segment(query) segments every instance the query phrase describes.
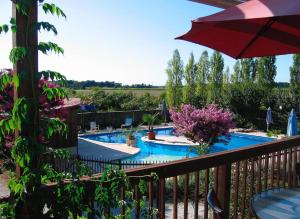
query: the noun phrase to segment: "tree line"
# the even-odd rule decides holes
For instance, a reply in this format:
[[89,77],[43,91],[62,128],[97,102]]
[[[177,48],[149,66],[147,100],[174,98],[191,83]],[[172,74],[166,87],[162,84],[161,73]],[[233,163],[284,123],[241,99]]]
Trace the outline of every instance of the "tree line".
[[103,81],[99,82],[92,80],[81,81],[71,80],[67,80],[65,83],[65,87],[75,89],[88,89],[93,87],[110,88],[158,88],[158,86],[155,86],[148,84],[141,83],[141,84],[126,85],[112,81]]
[[[210,57],[207,51],[203,52],[197,61],[192,52],[185,66],[178,50],[176,48],[171,59],[168,63],[166,71],[168,78],[166,85],[166,96],[167,102],[170,107],[179,107],[182,103],[186,103],[201,107],[206,105],[212,103],[228,108],[235,113],[236,119],[239,125],[246,125],[260,127],[264,120],[265,113],[265,109],[270,106],[274,108],[275,115],[286,121],[286,115],[292,107],[299,111],[300,83],[300,55],[293,55],[293,64],[290,68],[290,83],[276,83],[275,78],[277,73],[276,60],[276,56],[236,60],[232,70],[225,66],[224,59],[221,53],[214,51]],[[276,124],[283,130],[284,124]]]

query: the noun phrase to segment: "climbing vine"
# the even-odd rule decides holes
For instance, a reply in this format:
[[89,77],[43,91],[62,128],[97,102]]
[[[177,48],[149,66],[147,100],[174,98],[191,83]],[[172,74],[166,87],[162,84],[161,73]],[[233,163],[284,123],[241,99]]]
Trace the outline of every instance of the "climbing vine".
[[[10,196],[9,200],[0,204],[2,218],[14,218],[22,215],[22,218],[90,218],[102,217],[119,218],[131,218],[134,209],[139,209],[143,218],[148,218],[157,213],[157,209],[146,207],[146,193],[147,189],[145,180],[139,180],[136,189],[131,186],[130,179],[124,172],[116,169],[108,169],[99,177],[81,178],[90,175],[89,168],[76,159],[74,163],[76,171],[71,173],[58,171],[53,162],[55,158],[72,160],[68,152],[64,150],[49,147],[48,142],[54,134],[67,135],[67,125],[63,122],[64,115],[59,107],[63,105],[63,100],[67,97],[64,89],[59,86],[58,82],[64,84],[66,78],[58,72],[50,70],[35,72],[33,67],[34,61],[32,51],[36,50],[47,55],[51,53],[64,54],[64,50],[58,44],[51,42],[40,42],[36,45],[31,45],[28,37],[32,31],[42,31],[51,32],[56,36],[58,32],[55,26],[46,21],[39,21],[26,24],[24,35],[26,39],[24,46],[16,46],[10,51],[9,60],[15,65],[26,62],[30,67],[22,69],[17,68],[17,72],[9,70],[0,71],[0,156],[5,156],[11,160],[11,166],[18,166],[20,174],[12,174],[9,184]],[[66,18],[64,11],[54,4],[47,3],[42,0],[13,0],[18,13],[25,17],[31,17],[36,3],[47,14],[59,17]],[[0,25],[0,35],[5,34],[10,30],[13,34],[18,32],[18,21],[13,17],[8,24]],[[29,86],[31,97],[24,95],[17,96],[25,80]],[[153,175],[145,177],[151,180],[156,180],[157,176]],[[140,195],[139,200],[135,199],[133,190]],[[110,209],[118,209],[124,209],[120,212],[110,212]],[[124,191],[124,195],[120,196],[120,191]],[[33,132],[28,133],[27,127]],[[34,121],[29,121],[30,117]]]

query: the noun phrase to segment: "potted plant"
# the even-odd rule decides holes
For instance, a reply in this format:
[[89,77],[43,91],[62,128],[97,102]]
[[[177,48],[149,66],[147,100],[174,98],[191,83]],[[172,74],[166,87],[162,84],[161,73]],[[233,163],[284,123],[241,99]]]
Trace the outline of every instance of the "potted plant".
[[128,130],[130,129],[126,130],[125,129],[124,133],[126,136],[126,144],[129,146],[135,147],[136,145],[137,140],[136,139],[134,130]]
[[153,130],[153,125],[155,121],[158,114],[153,115],[149,114],[147,114],[143,115],[143,119],[142,117],[143,122],[147,123],[148,127],[148,139],[151,140],[155,140],[155,132]]

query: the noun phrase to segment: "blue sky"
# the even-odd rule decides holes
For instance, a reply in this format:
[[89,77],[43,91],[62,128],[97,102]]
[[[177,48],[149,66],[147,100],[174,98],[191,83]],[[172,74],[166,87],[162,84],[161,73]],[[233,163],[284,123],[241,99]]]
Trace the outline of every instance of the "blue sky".
[[[40,71],[49,69],[58,71],[66,75],[68,79],[80,80],[113,81],[120,82],[124,84],[145,83],[159,85],[164,85],[167,78],[165,72],[168,61],[171,57],[174,49],[178,48],[185,64],[192,51],[197,59],[206,48],[195,44],[173,39],[188,31],[191,26],[191,20],[220,11],[220,9],[184,0],[87,0],[66,0],[62,1],[56,0],[50,0],[62,8],[67,15],[67,20],[54,18],[50,16],[44,16],[41,12],[40,20],[47,20],[56,25],[60,35],[55,37],[50,33],[40,35],[40,41],[52,41],[57,43],[65,49],[65,56],[52,55],[48,56],[40,55]],[[276,81],[289,81],[289,67],[292,63],[291,55],[278,56],[277,63],[278,70]],[[0,68],[10,67],[8,56],[11,45],[11,35],[0,36]],[[7,23],[11,15],[11,0],[0,0],[0,24]],[[236,60],[224,55],[225,65],[231,68]],[[208,49],[210,55],[212,51]]]

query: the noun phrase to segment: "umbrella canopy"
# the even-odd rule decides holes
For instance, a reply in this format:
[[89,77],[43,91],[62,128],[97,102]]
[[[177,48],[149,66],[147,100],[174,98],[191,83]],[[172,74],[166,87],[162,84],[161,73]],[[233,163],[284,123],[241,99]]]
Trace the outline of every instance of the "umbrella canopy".
[[267,125],[267,131],[269,131],[269,125],[273,123],[272,115],[272,111],[270,107],[267,109],[266,121]]
[[251,0],[213,15],[197,19],[192,22],[192,29],[184,35],[177,38],[206,46],[215,49],[228,55],[234,58],[246,58],[264,56],[269,56],[293,53],[300,53],[300,0]]
[[293,136],[298,134],[297,125],[297,117],[294,109],[293,108],[289,116],[287,130],[287,135],[289,136]]
[[162,105],[162,109],[161,113],[165,120],[165,122],[166,122],[168,114],[168,110],[167,107],[166,102],[164,99]]

